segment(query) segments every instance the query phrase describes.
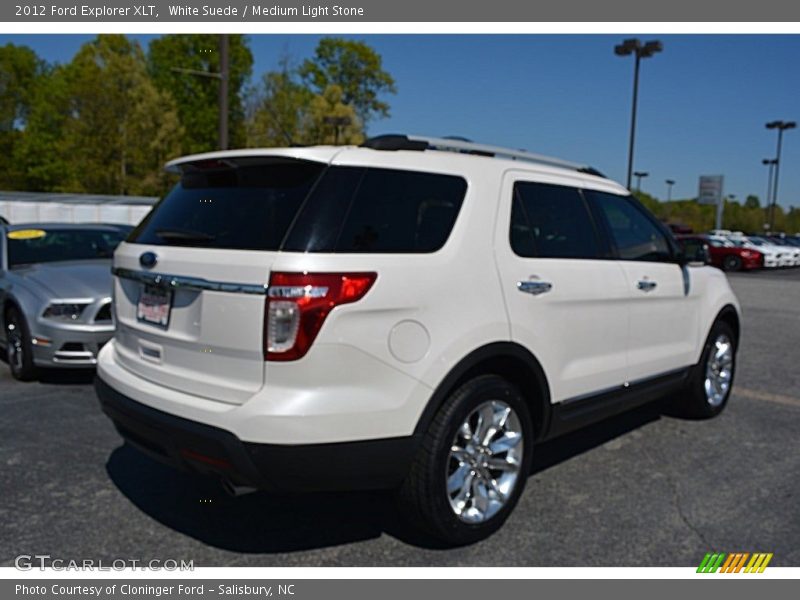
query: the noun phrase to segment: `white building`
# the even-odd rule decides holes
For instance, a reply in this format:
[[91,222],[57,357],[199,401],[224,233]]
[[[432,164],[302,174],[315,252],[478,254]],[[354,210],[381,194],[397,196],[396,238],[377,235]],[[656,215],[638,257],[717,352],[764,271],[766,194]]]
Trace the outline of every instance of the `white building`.
[[116,223],[135,225],[145,216],[157,201],[157,197],[103,195],[0,191],[0,215],[11,223],[42,222],[84,223],[89,222]]

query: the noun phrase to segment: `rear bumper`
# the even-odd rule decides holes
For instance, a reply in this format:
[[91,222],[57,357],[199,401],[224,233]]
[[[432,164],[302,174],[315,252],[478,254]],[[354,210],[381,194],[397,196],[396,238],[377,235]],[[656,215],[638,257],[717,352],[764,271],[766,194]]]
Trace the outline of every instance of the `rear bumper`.
[[176,416],[142,404],[118,392],[98,377],[95,381],[95,387],[103,411],[113,422],[120,435],[129,443],[157,460],[175,467],[216,477],[237,485],[277,491],[320,491],[374,489],[388,489],[398,486],[405,477],[417,447],[417,436],[335,443],[290,445],[243,442],[229,431]]
[[319,344],[302,361],[266,364],[268,383],[242,403],[222,395],[200,396],[133,371],[119,359],[116,339],[112,339],[102,349],[97,358],[97,376],[118,392],[139,403],[163,412],[230,432],[242,441],[283,446],[312,445],[407,437],[414,433],[420,412],[427,403],[432,392],[427,386],[379,360],[370,357],[355,348],[331,344]]

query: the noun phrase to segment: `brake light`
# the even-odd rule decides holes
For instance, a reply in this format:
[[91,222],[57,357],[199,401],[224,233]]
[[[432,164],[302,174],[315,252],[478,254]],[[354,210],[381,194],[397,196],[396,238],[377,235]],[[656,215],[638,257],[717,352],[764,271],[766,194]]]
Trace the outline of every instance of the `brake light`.
[[264,341],[264,360],[281,361],[297,360],[306,354],[331,310],[337,306],[358,301],[369,291],[377,276],[375,272],[357,273],[298,273],[276,272],[271,274],[267,296]]

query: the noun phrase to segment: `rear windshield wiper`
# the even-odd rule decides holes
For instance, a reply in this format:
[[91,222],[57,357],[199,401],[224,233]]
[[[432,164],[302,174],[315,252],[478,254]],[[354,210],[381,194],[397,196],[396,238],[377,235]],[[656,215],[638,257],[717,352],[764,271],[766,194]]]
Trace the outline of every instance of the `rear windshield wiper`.
[[216,236],[202,232],[184,229],[157,229],[155,232],[158,237],[166,241],[185,242],[211,242],[215,240]]

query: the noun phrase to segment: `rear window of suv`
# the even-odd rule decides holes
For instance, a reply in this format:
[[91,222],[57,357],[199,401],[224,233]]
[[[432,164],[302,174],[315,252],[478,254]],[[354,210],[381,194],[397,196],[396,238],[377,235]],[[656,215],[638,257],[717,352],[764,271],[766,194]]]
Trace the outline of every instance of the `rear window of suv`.
[[467,184],[462,177],[420,172],[362,167],[327,166],[323,164],[289,159],[273,160],[239,159],[237,164],[189,167],[178,184],[131,234],[129,241],[144,244],[189,246],[231,249],[353,253],[429,253],[440,249],[449,237],[465,195]]
[[183,246],[251,250],[277,250],[303,201],[325,167],[319,163],[283,159],[257,162],[241,159],[237,162],[215,163],[201,163],[187,167],[178,185],[160,201],[130,235],[129,241],[142,244]]

